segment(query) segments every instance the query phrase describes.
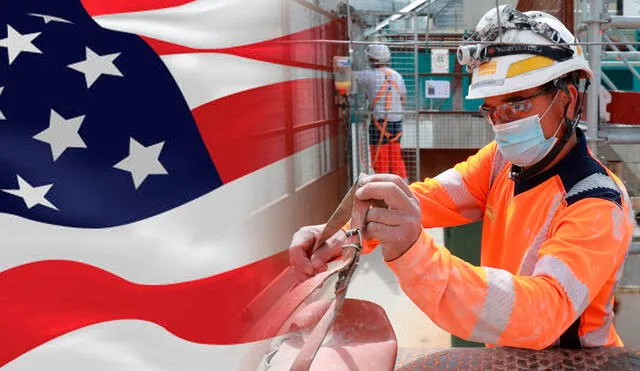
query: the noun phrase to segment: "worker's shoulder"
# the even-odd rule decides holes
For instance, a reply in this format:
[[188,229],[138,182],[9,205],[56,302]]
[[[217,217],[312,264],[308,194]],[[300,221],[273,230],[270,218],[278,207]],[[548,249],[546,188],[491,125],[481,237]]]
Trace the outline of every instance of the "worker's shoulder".
[[391,72],[394,77],[402,80],[403,78],[401,73],[396,70],[392,68],[390,68]]
[[572,166],[561,169],[558,174],[566,192],[565,199],[568,206],[572,205],[582,200],[589,199],[600,199],[610,201],[622,207],[624,195],[623,191],[609,171],[598,161],[589,155],[582,158],[583,161]]

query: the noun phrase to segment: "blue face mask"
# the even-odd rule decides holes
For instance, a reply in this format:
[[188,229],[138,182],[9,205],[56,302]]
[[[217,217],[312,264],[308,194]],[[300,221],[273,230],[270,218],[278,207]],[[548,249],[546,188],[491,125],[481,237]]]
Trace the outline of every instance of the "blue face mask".
[[[545,157],[551,150],[557,141],[556,136],[561,126],[560,124],[553,136],[548,139],[545,137],[541,125],[541,117],[537,114],[519,120],[497,125],[492,125],[498,148],[506,160],[518,166],[527,167],[535,164]],[[544,117],[553,103],[552,103],[542,116]]]

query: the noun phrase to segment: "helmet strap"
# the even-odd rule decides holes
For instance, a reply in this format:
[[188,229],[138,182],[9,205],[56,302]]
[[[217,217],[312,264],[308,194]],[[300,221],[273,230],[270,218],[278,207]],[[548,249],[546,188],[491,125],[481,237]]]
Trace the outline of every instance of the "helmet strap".
[[[573,134],[573,130],[568,129],[565,133],[547,155],[532,166],[524,168],[517,165],[512,165],[509,174],[510,179],[517,181],[529,178],[541,172],[552,162],[568,142]],[[562,119],[566,123],[567,127],[572,127],[571,121],[566,117]]]
[[[509,174],[509,178],[516,181],[529,178],[544,170],[556,157],[572,137],[574,133],[581,116],[582,106],[584,102],[583,96],[586,91],[590,80],[586,79],[585,89],[582,95],[578,94],[576,98],[578,101],[576,105],[576,109],[573,121],[567,117],[568,105],[565,105],[563,116],[563,121],[566,127],[566,132],[546,156],[532,166],[524,168],[517,165],[512,165]],[[555,81],[554,84],[568,95],[569,93],[565,82],[562,78]]]

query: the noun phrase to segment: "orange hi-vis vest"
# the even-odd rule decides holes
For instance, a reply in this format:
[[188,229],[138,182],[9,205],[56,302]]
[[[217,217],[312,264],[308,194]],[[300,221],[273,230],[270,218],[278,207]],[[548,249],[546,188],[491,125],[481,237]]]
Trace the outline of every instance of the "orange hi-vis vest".
[[466,161],[432,179],[412,184],[411,188],[421,204],[423,228],[455,226],[483,219],[481,257],[481,267],[474,266],[454,256],[445,247],[437,245],[428,234],[423,232],[416,243],[399,258],[386,264],[395,272],[404,291],[438,326],[462,338],[494,345],[538,349],[554,346],[573,347],[623,346],[613,326],[613,307],[615,286],[620,277],[633,232],[633,215],[627,193],[621,181],[590,154],[583,134],[578,130],[579,141],[565,157],[550,169],[529,179],[514,181],[509,178],[511,164],[503,159],[494,141]]
[[[371,110],[374,111],[378,102],[384,97],[384,108],[387,112],[391,109],[392,101],[392,86],[396,90],[398,94],[402,94],[402,91],[396,82],[392,78],[392,73],[390,69],[384,67],[383,71],[385,75],[385,79],[383,83],[380,87],[371,103]],[[373,122],[380,132],[380,145],[384,138],[387,138],[389,142],[394,142],[399,140],[402,135],[402,131],[398,132],[395,136],[387,130],[388,120],[388,116],[385,114],[382,124],[372,116]]]

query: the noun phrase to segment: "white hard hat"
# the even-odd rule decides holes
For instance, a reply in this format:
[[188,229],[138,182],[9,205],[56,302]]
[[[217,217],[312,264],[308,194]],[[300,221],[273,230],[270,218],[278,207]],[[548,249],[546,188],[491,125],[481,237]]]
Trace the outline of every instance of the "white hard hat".
[[[478,23],[476,31],[468,40],[473,41],[495,41],[496,45],[479,44],[461,46],[458,50],[458,61],[473,70],[471,83],[467,99],[483,98],[511,93],[543,85],[574,71],[579,71],[582,78],[591,78],[592,74],[581,47],[576,45],[557,45],[567,43],[577,43],[577,39],[558,19],[546,13],[538,11],[520,12],[505,4],[487,12]],[[499,38],[504,42],[519,45],[500,45]]]
[[385,63],[389,61],[391,57],[391,53],[389,48],[385,45],[379,44],[373,44],[368,46],[365,52],[368,57],[382,63]]

